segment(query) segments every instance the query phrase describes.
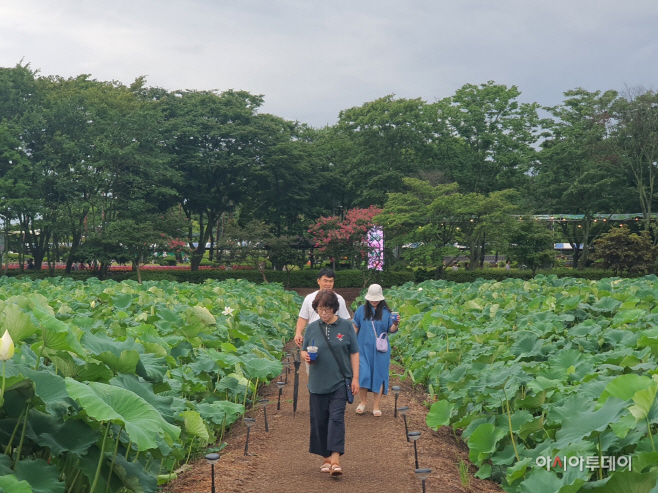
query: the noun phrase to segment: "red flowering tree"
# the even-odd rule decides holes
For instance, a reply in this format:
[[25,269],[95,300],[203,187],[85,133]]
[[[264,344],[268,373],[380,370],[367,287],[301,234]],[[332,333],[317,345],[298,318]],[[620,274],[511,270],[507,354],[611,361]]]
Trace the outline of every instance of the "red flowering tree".
[[373,218],[381,213],[381,209],[372,206],[366,209],[357,208],[348,210],[342,221],[339,216],[321,217],[315,224],[311,225],[308,231],[312,236],[320,252],[333,260],[334,266],[337,259],[347,258],[352,266],[367,266],[368,251],[367,234],[375,225]]

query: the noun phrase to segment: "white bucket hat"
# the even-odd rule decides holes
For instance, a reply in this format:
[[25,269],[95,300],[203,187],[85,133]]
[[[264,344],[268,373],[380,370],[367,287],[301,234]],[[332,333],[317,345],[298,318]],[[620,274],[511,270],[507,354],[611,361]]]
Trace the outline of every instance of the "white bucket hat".
[[369,286],[367,294],[365,295],[365,299],[369,301],[381,301],[385,299],[382,292],[382,287],[377,284],[373,284]]

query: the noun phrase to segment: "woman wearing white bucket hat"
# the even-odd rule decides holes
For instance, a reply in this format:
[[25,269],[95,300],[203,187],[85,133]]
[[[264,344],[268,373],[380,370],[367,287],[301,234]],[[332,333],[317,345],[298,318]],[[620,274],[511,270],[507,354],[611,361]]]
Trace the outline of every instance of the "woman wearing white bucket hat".
[[373,415],[378,417],[382,414],[380,408],[381,397],[388,392],[390,357],[390,344],[385,352],[380,352],[377,348],[377,339],[387,338],[388,334],[398,331],[400,319],[398,315],[394,316],[386,303],[381,286],[377,284],[372,284],[364,298],[368,300],[355,311],[353,322],[360,350],[359,367],[360,404],[356,407],[356,413],[361,415],[365,412],[368,390],[374,393]]

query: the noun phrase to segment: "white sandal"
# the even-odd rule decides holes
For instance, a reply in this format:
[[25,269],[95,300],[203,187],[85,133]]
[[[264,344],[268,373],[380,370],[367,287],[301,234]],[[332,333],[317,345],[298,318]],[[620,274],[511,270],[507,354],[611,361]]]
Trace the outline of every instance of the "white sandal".
[[366,405],[362,403],[357,406],[355,411],[356,413],[361,415],[365,413],[364,412],[366,407]]

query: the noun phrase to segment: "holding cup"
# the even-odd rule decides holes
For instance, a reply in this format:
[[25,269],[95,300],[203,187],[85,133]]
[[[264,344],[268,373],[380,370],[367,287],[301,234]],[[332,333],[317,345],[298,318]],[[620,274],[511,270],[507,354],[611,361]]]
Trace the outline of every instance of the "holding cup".
[[317,354],[318,348],[315,346],[307,346],[307,351],[309,355],[310,360],[310,364],[313,364],[317,359]]
[[397,323],[400,321],[400,317],[399,312],[391,312],[391,320],[393,324]]

